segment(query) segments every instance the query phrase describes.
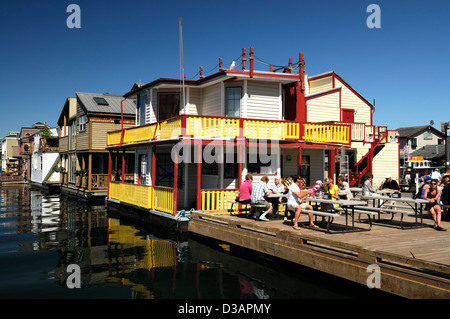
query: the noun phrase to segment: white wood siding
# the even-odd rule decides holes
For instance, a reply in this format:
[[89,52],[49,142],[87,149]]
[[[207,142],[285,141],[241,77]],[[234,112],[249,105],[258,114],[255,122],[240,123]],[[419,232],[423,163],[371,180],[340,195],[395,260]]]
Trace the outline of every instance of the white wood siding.
[[277,120],[281,120],[282,108],[280,96],[280,88],[279,83],[275,82],[252,81],[248,81],[247,88],[247,118],[255,118]]
[[392,178],[399,182],[399,159],[398,155],[399,149],[399,143],[386,143],[385,147],[374,157],[373,162],[373,173],[374,177],[373,180],[374,185],[379,187],[385,178],[386,174],[391,174]]
[[354,93],[337,78],[335,78],[335,87],[341,87],[341,108],[352,109],[356,111],[354,119],[354,122],[359,123],[364,123],[370,126],[371,114],[371,107],[364,102],[360,97]]
[[201,113],[202,115],[221,116],[221,84],[216,84],[209,87],[204,88],[202,91],[202,98]]
[[199,110],[201,105],[202,95],[201,97],[202,91],[203,90],[196,88],[188,88],[187,91],[188,93],[186,94],[188,98],[187,113],[188,114],[198,115],[200,113]]
[[329,90],[333,88],[333,82],[331,74],[330,75],[330,76],[324,78],[316,79],[318,80],[310,79],[309,80],[309,93],[311,94],[315,93]]
[[341,92],[337,92],[331,93],[321,96],[307,100],[307,122],[313,122],[336,121],[340,121],[339,96]]

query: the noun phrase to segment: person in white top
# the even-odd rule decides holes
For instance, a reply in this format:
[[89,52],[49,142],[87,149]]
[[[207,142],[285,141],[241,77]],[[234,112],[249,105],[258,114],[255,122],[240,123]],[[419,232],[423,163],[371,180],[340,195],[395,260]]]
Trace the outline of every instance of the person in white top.
[[[288,199],[287,204],[289,210],[295,211],[294,223],[293,228],[297,230],[300,229],[298,225],[298,220],[303,209],[313,210],[312,206],[306,203],[302,203],[302,198],[306,197],[308,194],[312,194],[312,190],[305,191],[301,191],[300,187],[301,179],[299,175],[294,175],[292,178],[294,182],[289,186]],[[313,214],[308,213],[309,219],[309,227],[319,228],[313,223]]]
[[439,169],[436,169],[432,172],[431,177],[433,179],[435,179],[439,181],[441,180],[441,175]]

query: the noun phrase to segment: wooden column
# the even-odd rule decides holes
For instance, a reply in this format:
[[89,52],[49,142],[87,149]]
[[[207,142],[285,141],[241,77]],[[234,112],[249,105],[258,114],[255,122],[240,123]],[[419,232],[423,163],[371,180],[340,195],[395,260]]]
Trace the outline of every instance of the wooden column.
[[112,152],[110,151],[108,151],[108,189],[107,196],[109,199],[110,185],[112,178]]
[[197,153],[196,160],[195,160],[197,164],[197,209],[200,210],[201,210],[202,206],[201,202],[202,198],[201,191],[201,171],[202,151],[202,145],[200,141],[197,145]]
[[173,215],[176,215],[177,211],[177,206],[178,188],[178,153],[176,152],[174,152],[174,183],[173,187],[174,193],[173,191],[174,196],[173,201]]
[[[88,177],[87,175],[88,181],[88,190],[91,191],[92,187],[92,182],[91,184],[92,178],[92,156],[91,152],[88,156]],[[98,179],[97,182],[98,184]]]

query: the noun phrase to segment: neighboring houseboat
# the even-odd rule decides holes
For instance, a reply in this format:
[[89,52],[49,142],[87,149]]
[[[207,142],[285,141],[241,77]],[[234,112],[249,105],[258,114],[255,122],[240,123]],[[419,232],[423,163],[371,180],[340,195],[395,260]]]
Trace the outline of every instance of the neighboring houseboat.
[[6,181],[10,179],[9,177],[19,177],[19,162],[17,157],[19,152],[13,150],[19,145],[19,132],[9,132],[6,136],[0,139],[1,149],[1,169],[2,181]]
[[38,122],[29,127],[22,127],[19,134],[19,145],[14,147],[14,155],[18,160],[19,174],[25,181],[29,181],[31,177],[31,171],[30,167],[32,150],[33,138],[34,134],[44,128],[46,124]]
[[60,184],[60,173],[58,169],[60,165],[59,144],[59,137],[58,127],[50,128],[46,126],[40,130],[33,134],[31,147],[30,180],[32,184],[44,188],[53,192],[59,190]]
[[[59,132],[59,149],[61,160],[61,192],[78,196],[88,199],[106,197],[108,186],[108,151],[105,150],[106,146],[107,131],[130,127],[134,125],[136,108],[134,102],[130,99],[123,101],[123,96],[108,94],[86,93],[77,92],[75,97],[67,98],[58,120]],[[130,151],[120,155],[125,158],[127,163],[134,164],[134,153]],[[134,166],[127,166],[124,172],[134,172]]]
[[[270,71],[258,71],[253,67],[256,61],[252,47],[248,58],[244,49],[241,56],[242,70],[234,68],[224,69],[219,58],[219,71],[204,78],[200,70],[200,79],[196,80],[161,78],[143,85],[136,85],[123,97],[136,100],[136,127],[108,132],[109,168],[109,190],[107,203],[123,204],[177,220],[182,219],[190,209],[211,210],[221,210],[228,209],[247,173],[254,175],[253,181],[257,182],[263,174],[271,179],[299,174],[306,179],[307,185],[313,185],[316,180],[328,177],[335,179],[338,174],[347,173],[352,184],[360,184],[365,172],[373,172],[377,181],[381,182],[388,172],[398,180],[399,174],[399,151],[397,133],[384,127],[375,127],[372,122],[374,107],[338,75],[334,71],[308,78],[304,73],[303,55],[299,54],[299,61],[275,70],[270,66]],[[134,165],[136,169],[133,184],[113,180],[113,158],[129,150],[136,152]],[[122,160],[124,167],[133,163]],[[299,69],[298,73],[292,72],[295,68]]]

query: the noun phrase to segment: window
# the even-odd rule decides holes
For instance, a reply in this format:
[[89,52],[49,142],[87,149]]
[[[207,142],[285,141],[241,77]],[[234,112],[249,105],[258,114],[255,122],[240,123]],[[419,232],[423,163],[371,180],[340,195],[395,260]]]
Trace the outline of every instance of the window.
[[240,117],[241,95],[241,88],[239,87],[231,87],[226,89],[226,116],[235,117]]
[[411,138],[411,149],[416,149],[417,147],[417,138]]
[[301,177],[305,179],[306,183],[306,185],[311,185],[310,174],[310,156],[305,156],[303,155],[300,169],[301,171]]
[[159,93],[158,96],[159,118],[159,120],[164,120],[170,118],[174,116],[179,115],[180,99],[180,94],[176,93]]
[[145,95],[140,95],[138,99],[138,125],[144,125],[145,123],[146,104],[147,96]]
[[275,156],[270,155],[266,155],[262,156],[261,154],[248,154],[247,157],[248,169],[248,173],[253,174],[276,174],[277,165],[276,160],[272,163],[272,158],[273,160]]
[[95,102],[99,105],[109,105],[107,101],[102,97],[95,97],[93,98]]
[[86,130],[86,115],[85,117],[84,115],[79,117],[79,131],[82,132]]
[[224,178],[238,178],[238,173],[239,165],[237,155],[237,153],[234,153],[234,157],[232,161],[231,162],[227,161],[227,157],[229,157],[229,154],[224,154],[225,159],[224,166]]

